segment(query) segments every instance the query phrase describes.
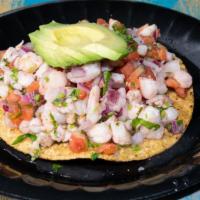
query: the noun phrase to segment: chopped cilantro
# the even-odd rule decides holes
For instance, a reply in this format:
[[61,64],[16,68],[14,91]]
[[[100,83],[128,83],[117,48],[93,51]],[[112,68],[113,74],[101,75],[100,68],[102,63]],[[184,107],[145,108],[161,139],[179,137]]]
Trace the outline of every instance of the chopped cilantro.
[[172,124],[170,123],[166,125],[166,129],[169,131],[173,130],[172,129]]
[[67,105],[67,102],[65,102],[61,99],[57,98],[53,101],[53,105],[54,105],[58,107],[67,107],[68,103]]
[[51,122],[53,125],[54,126],[54,130],[56,130],[58,126],[58,125],[52,113],[50,113],[50,116]]
[[128,104],[127,109],[130,111],[132,109],[132,105],[130,104]]
[[137,49],[137,43],[135,42],[130,34],[129,35],[126,28],[123,24],[119,23],[115,23],[113,26],[113,31],[118,35],[124,39],[128,44],[129,42],[129,51],[136,51]]
[[1,60],[5,63],[6,67],[9,63],[7,59],[5,58],[4,58]]
[[4,79],[4,77],[0,77],[0,81],[3,81]]
[[65,93],[59,93],[57,97],[57,98],[62,99],[66,98],[65,97]]
[[151,129],[156,130],[160,128],[160,125],[155,123],[153,123],[149,121],[147,121],[141,118],[136,118],[132,120],[132,125],[134,129],[136,129],[142,125],[143,126],[149,129]]
[[44,77],[44,80],[47,82],[49,82],[49,77],[45,76],[47,77]]
[[103,92],[102,90],[102,95],[105,95],[106,91],[107,92],[109,84],[111,78],[111,74],[112,75],[110,71],[105,71],[103,74],[104,81]]
[[65,94],[63,93],[59,93],[61,94],[58,94],[56,98],[53,102],[54,105],[58,107],[66,107],[67,105],[68,104],[64,101],[65,99]]
[[132,145],[132,149],[134,152],[138,152],[142,149],[141,148],[137,143],[136,145]]
[[17,68],[12,68],[10,77],[16,82],[18,81],[18,72],[19,72]]
[[62,165],[55,163],[53,164],[52,165],[52,171],[55,173],[57,173],[60,169],[61,171]]
[[176,123],[177,121],[177,125],[182,126],[183,124],[183,120],[177,120]]
[[91,160],[93,160],[93,161],[99,158],[100,154],[95,152],[96,153],[92,153],[91,156]]
[[100,145],[100,144],[89,141],[88,142],[88,147],[91,148],[99,147]]
[[166,115],[166,114],[165,110],[161,110],[160,113],[161,119],[163,119]]
[[22,135],[21,135],[16,138],[16,139],[12,144],[12,145],[16,145],[16,144],[20,143],[27,138],[30,138],[32,141],[33,142],[37,140],[37,136],[33,134],[27,133]]
[[35,94],[34,99],[36,102],[39,102],[41,98],[40,94]]
[[79,97],[80,93],[80,89],[76,88],[75,89],[74,88],[69,96],[73,99],[72,100],[76,101]]
[[72,129],[76,127],[76,125],[74,124],[69,124],[69,128]]
[[131,82],[130,85],[130,86],[134,88],[135,86],[135,82]]
[[41,151],[40,147],[39,149],[34,150],[33,155],[31,158],[31,162],[32,161],[36,160],[39,156]]

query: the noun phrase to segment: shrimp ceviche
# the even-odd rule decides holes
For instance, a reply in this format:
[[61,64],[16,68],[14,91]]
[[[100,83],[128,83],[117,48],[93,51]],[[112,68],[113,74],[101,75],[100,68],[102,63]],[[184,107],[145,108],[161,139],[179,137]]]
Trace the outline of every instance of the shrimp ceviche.
[[146,159],[167,149],[179,139],[188,125],[192,115],[194,101],[191,76],[187,71],[182,61],[178,58],[164,46],[156,41],[160,36],[160,31],[155,24],[146,24],[137,28],[126,28],[124,24],[114,19],[109,19],[109,21],[99,18],[96,23],[90,23],[86,19],[75,24],[63,24],[55,22],[40,26],[38,30],[29,34],[31,42],[26,43],[22,42],[15,47],[10,47],[6,50],[2,50],[0,54],[0,86],[1,108],[0,137],[9,145],[24,153],[32,155],[32,159],[41,158],[51,160],[65,160],[81,158],[89,158],[93,160],[97,158],[115,161],[125,161]]

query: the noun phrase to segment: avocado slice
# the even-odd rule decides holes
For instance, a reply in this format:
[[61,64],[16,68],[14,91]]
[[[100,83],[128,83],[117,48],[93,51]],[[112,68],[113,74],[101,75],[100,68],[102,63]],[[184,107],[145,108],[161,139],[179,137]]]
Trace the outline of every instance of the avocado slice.
[[79,61],[68,55],[66,55],[66,53],[61,50],[59,46],[55,44],[50,40],[48,38],[45,34],[42,34],[38,31],[36,31],[29,35],[31,39],[33,46],[33,47],[38,54],[41,55],[42,55],[43,59],[50,65],[54,67],[58,67],[59,66],[61,67],[66,65],[67,64],[68,66],[81,63]]
[[[103,58],[97,54],[90,51],[87,51],[85,48],[84,50],[79,48],[79,45],[81,41],[82,41],[82,43],[88,44],[88,42],[91,42],[85,37],[81,38],[81,40],[80,42],[80,37],[73,37],[75,36],[74,31],[75,31],[73,26],[71,26],[71,30],[68,30],[68,34],[64,31],[58,31],[58,32],[55,30],[61,30],[62,28],[66,28],[67,25],[65,24],[58,23],[54,21],[53,21],[48,24],[39,26],[40,31],[47,34],[51,34],[52,38],[52,39],[56,40],[55,35],[60,38],[59,39],[58,44],[62,46],[66,44],[66,45],[70,45],[70,47],[87,57],[88,61],[95,61],[100,60]],[[57,34],[54,35],[54,29]],[[70,31],[71,33],[67,38],[67,36],[69,33]],[[78,44],[78,45],[74,45],[74,43]],[[82,60],[82,58],[78,56],[81,60]],[[71,42],[72,41],[74,42]]]
[[127,43],[120,37],[113,32],[106,28],[100,25],[83,21],[76,24],[69,25],[58,23],[54,21],[48,24],[40,26],[40,30],[38,30],[30,34],[29,35],[30,39],[33,44],[35,51],[50,65],[54,67],[68,67],[74,65],[78,65],[99,60],[106,58],[112,60],[117,60],[128,53]]

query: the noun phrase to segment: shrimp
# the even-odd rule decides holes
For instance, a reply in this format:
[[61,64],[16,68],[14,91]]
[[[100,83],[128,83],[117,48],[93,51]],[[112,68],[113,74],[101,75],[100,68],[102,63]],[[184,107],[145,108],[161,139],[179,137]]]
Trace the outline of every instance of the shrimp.
[[147,127],[142,127],[140,128],[140,132],[142,133],[145,138],[152,139],[161,139],[164,133],[164,128],[161,124],[160,126],[161,127],[156,130],[152,130],[145,128]]
[[159,124],[161,120],[160,116],[160,112],[159,109],[156,108],[152,106],[146,106],[140,113],[138,117],[150,122]]
[[173,121],[176,120],[179,114],[177,110],[173,107],[170,107],[166,109],[162,112],[164,113],[163,116],[162,120],[164,123],[168,123]]
[[67,79],[64,72],[59,71],[52,69],[44,73],[42,79],[41,77],[39,84],[40,82],[40,86],[39,90],[41,94],[45,94],[45,93],[48,88],[52,88],[52,89],[65,87],[65,86],[67,83]]
[[66,122],[66,118],[64,114],[62,114],[59,112],[57,110],[52,104],[47,102],[44,106],[43,111],[41,114],[41,116],[42,124],[43,124],[45,129],[48,131],[54,130],[52,129],[55,128],[53,122],[52,117],[53,117],[55,121],[59,124],[62,124]]
[[56,107],[56,108],[59,112],[63,114],[70,113],[75,113],[75,106],[73,100],[71,98],[67,98],[64,102],[65,102],[67,106],[63,107]]
[[0,82],[0,97],[4,99],[7,97],[9,91],[9,87],[5,84],[2,82]]
[[142,96],[140,90],[139,90],[133,89],[135,90],[129,90],[126,95],[126,96],[129,101],[130,102],[134,101],[140,103],[142,100]]
[[[90,63],[92,64],[87,64],[82,66],[81,68],[76,70],[74,69],[73,69],[69,72],[67,73],[67,77],[71,82],[76,83],[82,83],[87,82],[95,78],[100,75],[101,72],[100,65],[99,63]],[[80,73],[78,72],[76,71],[80,71]]]
[[38,135],[39,144],[43,147],[48,147],[52,145],[53,144],[53,140],[50,134],[42,132]]
[[173,61],[168,61],[165,65],[164,63],[163,69],[165,73],[175,73],[176,71],[180,71],[180,64],[178,60],[171,60]]
[[132,143],[134,144],[138,144],[142,143],[145,137],[143,133],[139,131],[135,133],[134,134],[132,137]]
[[52,132],[51,131],[51,135],[52,139],[58,142],[65,142],[69,141],[69,140],[71,136],[71,132],[67,131],[68,130],[64,127],[60,125],[59,125],[57,129],[56,128],[56,133]]
[[145,26],[140,27],[137,33],[138,34],[145,37],[150,36],[152,36],[155,31],[156,31],[157,27],[155,24],[150,25],[148,24],[143,25]]
[[19,84],[24,88],[30,85],[34,80],[34,76],[32,74],[20,71],[18,73],[18,84]]
[[140,89],[142,94],[144,98],[149,99],[153,98],[158,92],[158,86],[156,81],[148,78],[142,77],[140,77]]
[[128,112],[128,117],[129,119],[133,119],[137,117],[139,113],[144,107],[144,105],[142,104],[140,104],[136,102],[130,102],[132,103],[128,104],[128,110],[127,108]]
[[169,97],[168,97],[164,95],[158,95],[154,97],[153,98],[146,101],[147,104],[149,105],[153,105],[157,107],[162,107],[166,104],[171,105],[171,101],[170,101]]
[[100,100],[100,88],[97,86],[93,86],[90,92],[88,100],[87,107],[86,111],[87,111],[86,119],[92,122],[92,123],[96,123],[101,117],[100,110],[99,98]]
[[124,123],[120,121],[114,121],[114,119],[111,123],[111,127],[113,138],[112,136],[113,141],[117,144],[123,145],[127,145],[132,143],[131,137],[130,133],[126,130]]
[[49,66],[45,63],[43,63],[43,65],[42,63],[36,72],[35,75],[38,79],[41,79],[43,77],[44,73],[48,71],[49,70]]
[[33,133],[41,133],[39,132],[43,131],[43,129],[41,121],[39,118],[34,118],[29,121],[29,126],[28,124],[29,128],[29,131]]
[[30,131],[29,124],[30,121],[23,120],[20,124],[19,126],[19,130],[23,133],[28,133]]
[[178,80],[178,82],[182,88],[189,88],[192,84],[192,78],[191,76],[188,72],[182,70],[174,72],[173,77],[177,82]]
[[46,90],[44,95],[44,99],[49,102],[53,102],[55,99],[59,97],[60,94],[62,97],[62,94],[64,98],[65,96],[65,89],[64,87],[60,88],[62,87],[57,88],[53,88],[49,87],[51,88],[47,88],[47,90]]
[[139,45],[138,45],[137,49],[137,53],[141,56],[145,56],[147,53],[148,49],[147,45],[141,45],[143,44]]
[[87,134],[91,141],[95,142],[96,143],[100,143],[100,144],[109,142],[111,140],[112,136],[112,132],[108,125],[105,123],[97,123],[99,124],[95,124],[92,128],[87,131]]
[[73,113],[67,113],[66,118],[66,122],[69,124],[74,124],[76,121],[76,115]]
[[17,57],[15,61],[14,62],[14,66],[20,70],[25,71],[23,72],[33,73],[38,69],[43,62],[41,57],[32,52],[27,52],[29,53],[26,53],[20,57]]
[[125,76],[122,74],[116,73],[112,73],[111,78],[111,79],[110,83],[112,88],[119,88],[123,86],[124,86],[124,82]]
[[87,101],[85,100],[77,100],[79,101],[75,101],[74,104],[74,112],[78,115],[82,115],[86,114],[87,106]]
[[4,54],[2,58],[4,61],[4,59],[10,63],[14,61],[17,57],[23,56],[25,53],[24,51],[20,49],[19,50],[15,49],[17,48],[9,47]]

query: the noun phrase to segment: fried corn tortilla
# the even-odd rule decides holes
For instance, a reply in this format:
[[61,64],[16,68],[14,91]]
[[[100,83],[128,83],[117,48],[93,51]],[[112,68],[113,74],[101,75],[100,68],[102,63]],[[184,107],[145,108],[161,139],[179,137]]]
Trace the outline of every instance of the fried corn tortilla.
[[[140,149],[136,151],[130,146],[126,147],[127,146],[119,146],[117,152],[113,155],[105,155],[103,154],[99,155],[99,158],[106,160],[119,162],[122,161],[143,160],[151,157],[164,151],[169,148],[177,142],[183,134],[171,134],[165,129],[164,135],[162,139],[156,140],[145,139],[143,143],[140,145]],[[62,143],[58,144],[54,144],[50,147],[42,148],[40,152],[39,157],[40,158],[48,160],[68,160],[82,158],[91,158],[92,153],[95,153],[94,149],[90,149],[86,152],[77,153],[73,153],[69,148],[68,143]],[[186,129],[191,119],[193,111],[194,103],[193,88],[190,88],[187,93],[187,97],[184,99],[178,97],[174,91],[169,91],[167,95],[171,98],[174,103],[174,107],[179,111],[179,119],[183,121],[185,129]],[[11,129],[6,126],[3,119],[3,112],[1,109],[0,116],[0,138],[6,142],[7,144],[11,146],[17,150],[26,154],[29,154],[31,151],[31,139],[26,139],[22,142],[16,145],[12,145],[13,141],[22,133],[17,129]],[[181,68],[186,69],[182,63]]]

